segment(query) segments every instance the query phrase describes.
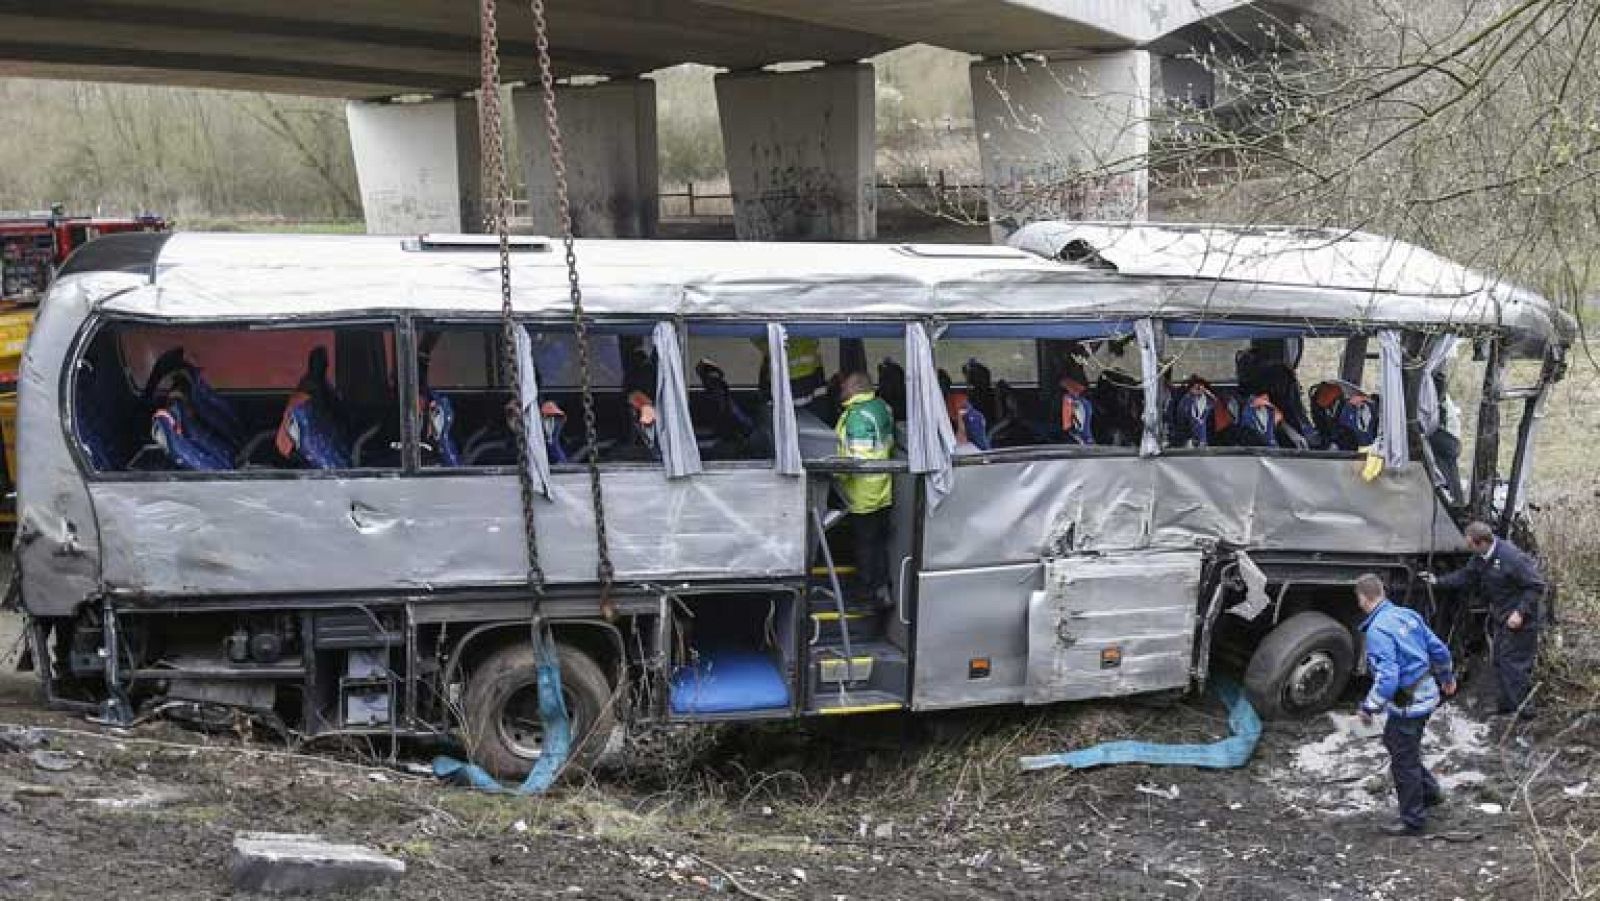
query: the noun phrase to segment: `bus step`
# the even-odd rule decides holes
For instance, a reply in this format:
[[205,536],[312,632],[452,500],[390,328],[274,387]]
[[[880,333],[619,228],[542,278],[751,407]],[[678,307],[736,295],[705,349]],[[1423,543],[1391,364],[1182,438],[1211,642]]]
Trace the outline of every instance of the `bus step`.
[[[856,567],[849,565],[841,565],[835,567],[835,571],[842,580],[856,573]],[[815,578],[826,579],[828,576],[828,568],[825,566],[811,566],[810,575]]]
[[830,716],[888,712],[906,709],[904,698],[889,692],[871,690],[849,691],[842,699],[837,695],[830,695],[820,699],[813,712],[819,715]]
[[849,696],[863,691],[884,691],[903,698],[908,684],[909,667],[904,653],[892,644],[881,640],[852,640],[849,658],[841,644],[820,645],[812,649],[812,706],[828,703],[843,689]]
[[842,621],[837,610],[820,610],[811,612],[811,645],[840,646],[844,629],[848,627],[852,643],[869,641],[880,638],[883,632],[881,612],[874,610],[847,610]]
[[848,668],[844,657],[830,657],[822,658],[817,661],[818,667],[819,682],[823,684],[836,684],[842,682],[864,682],[871,679],[875,659],[869,655],[857,655],[848,659]]

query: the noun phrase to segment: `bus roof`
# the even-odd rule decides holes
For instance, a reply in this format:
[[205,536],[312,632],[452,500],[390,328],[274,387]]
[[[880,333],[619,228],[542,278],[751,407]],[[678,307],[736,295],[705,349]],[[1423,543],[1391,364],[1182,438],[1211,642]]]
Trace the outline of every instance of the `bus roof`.
[[[579,240],[577,254],[586,308],[597,315],[813,320],[937,317],[1125,319],[1142,316],[1364,327],[1372,325],[1498,326],[1568,344],[1576,328],[1572,320],[1538,295],[1459,266],[1415,245],[1364,233],[1301,228],[1048,222],[1024,227],[1008,246],[631,240]],[[391,310],[436,314],[492,314],[500,309],[498,253],[479,238],[440,238],[430,247],[414,237],[208,234],[185,233],[150,242],[147,283],[103,302],[106,311],[171,319],[327,318]],[[559,241],[526,238],[528,245],[512,253],[514,306],[525,314],[560,316],[570,310],[566,272]],[[113,235],[85,248],[115,255]],[[88,258],[77,262],[76,273],[97,269]],[[129,272],[125,249],[113,268]]]

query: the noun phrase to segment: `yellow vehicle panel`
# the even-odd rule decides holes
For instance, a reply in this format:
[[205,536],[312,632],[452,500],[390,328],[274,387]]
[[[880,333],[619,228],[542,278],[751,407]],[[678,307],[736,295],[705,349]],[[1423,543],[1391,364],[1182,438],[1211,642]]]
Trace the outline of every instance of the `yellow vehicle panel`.
[[3,445],[4,459],[4,490],[0,492],[0,524],[14,523],[15,515],[10,496],[16,483],[16,421],[17,405],[16,380],[36,313],[36,308],[14,308],[0,312],[0,441]]

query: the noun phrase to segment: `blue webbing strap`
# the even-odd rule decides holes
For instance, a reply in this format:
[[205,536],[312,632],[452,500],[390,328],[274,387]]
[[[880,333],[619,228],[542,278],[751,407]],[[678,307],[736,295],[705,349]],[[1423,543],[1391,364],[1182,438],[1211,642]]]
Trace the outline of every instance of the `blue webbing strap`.
[[542,794],[556,781],[569,756],[572,739],[570,720],[561,691],[559,662],[554,641],[546,629],[544,633],[534,644],[537,662],[536,678],[539,712],[544,731],[541,740],[541,753],[523,782],[513,787],[505,786],[477,765],[447,756],[435,757],[432,766],[435,777],[488,792],[523,795]]
[[1172,765],[1208,768],[1238,768],[1248,762],[1261,735],[1262,723],[1239,685],[1220,679],[1213,682],[1213,690],[1229,709],[1230,737],[1210,744],[1173,745],[1136,741],[1109,742],[1070,752],[1022,757],[1018,760],[1024,770],[1035,770],[1063,766],[1079,769],[1108,765],[1138,763],[1156,765]]

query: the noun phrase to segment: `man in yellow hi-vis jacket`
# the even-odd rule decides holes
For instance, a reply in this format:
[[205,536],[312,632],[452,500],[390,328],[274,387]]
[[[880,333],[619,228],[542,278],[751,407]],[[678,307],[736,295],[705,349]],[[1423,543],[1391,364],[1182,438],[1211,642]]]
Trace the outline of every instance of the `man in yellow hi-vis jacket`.
[[[893,498],[892,477],[887,473],[843,473],[836,477],[838,489],[845,502],[854,541],[858,584],[865,599],[874,603],[886,602],[889,570],[888,545]],[[836,427],[839,455],[852,460],[889,460],[894,450],[894,422],[890,407],[876,395],[866,373],[854,372],[846,375],[841,382],[842,411]]]

